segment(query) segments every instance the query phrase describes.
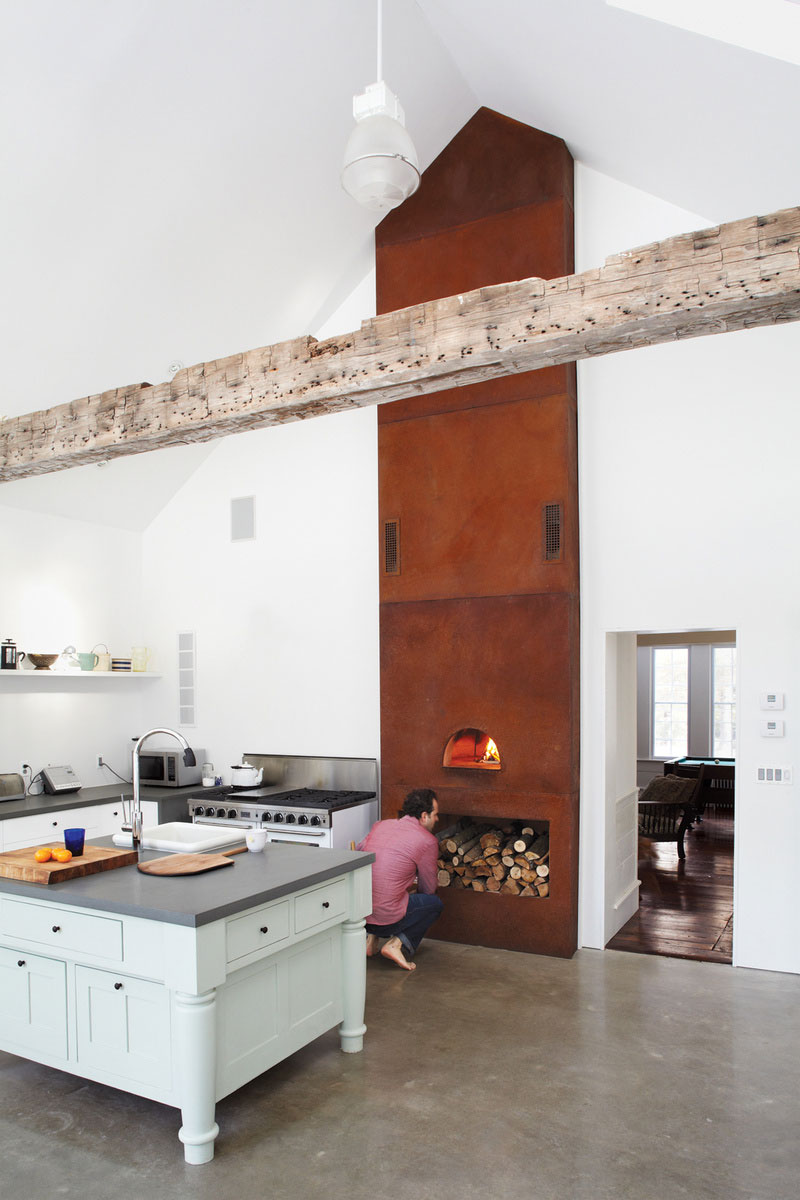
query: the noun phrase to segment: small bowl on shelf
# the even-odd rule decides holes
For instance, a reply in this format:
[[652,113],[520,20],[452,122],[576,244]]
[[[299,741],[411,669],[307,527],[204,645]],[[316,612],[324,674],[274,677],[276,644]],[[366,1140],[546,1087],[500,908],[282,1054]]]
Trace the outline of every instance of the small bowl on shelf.
[[26,657],[34,666],[36,670],[49,670],[59,657],[59,654],[45,654],[26,652]]

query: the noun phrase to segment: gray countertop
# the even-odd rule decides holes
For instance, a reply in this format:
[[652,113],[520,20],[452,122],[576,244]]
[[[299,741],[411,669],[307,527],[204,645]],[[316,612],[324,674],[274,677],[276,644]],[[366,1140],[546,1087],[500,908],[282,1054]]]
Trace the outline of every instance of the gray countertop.
[[[347,873],[374,862],[375,856],[369,853],[272,843],[261,854],[243,853],[232,857],[233,866],[189,876],[157,876],[142,874],[134,865],[48,885],[0,879],[0,895],[15,896],[120,914],[185,926],[198,927]],[[141,861],[167,856],[153,851],[141,851]],[[91,844],[113,846],[111,838],[97,838]]]
[[[53,795],[44,794],[28,796],[23,799],[0,802],[0,821],[25,816],[53,813],[63,810],[97,805],[118,801],[122,795],[127,799],[132,796],[132,785],[120,782],[89,788],[81,788],[76,792]],[[188,808],[185,798],[201,789],[200,783],[186,788],[165,788],[141,786],[141,799],[151,801],[157,801],[161,809],[176,809],[166,819],[160,814],[160,820],[188,820]]]

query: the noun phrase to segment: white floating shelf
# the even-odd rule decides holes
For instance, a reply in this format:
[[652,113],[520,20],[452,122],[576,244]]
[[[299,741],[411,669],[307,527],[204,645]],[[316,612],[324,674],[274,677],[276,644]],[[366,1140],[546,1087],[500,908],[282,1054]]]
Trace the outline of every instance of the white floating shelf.
[[22,681],[37,681],[58,682],[66,679],[101,680],[112,679],[144,680],[162,678],[162,673],[158,672],[122,671],[97,671],[65,670],[55,671],[45,669],[41,670],[0,670],[0,683],[13,680]]

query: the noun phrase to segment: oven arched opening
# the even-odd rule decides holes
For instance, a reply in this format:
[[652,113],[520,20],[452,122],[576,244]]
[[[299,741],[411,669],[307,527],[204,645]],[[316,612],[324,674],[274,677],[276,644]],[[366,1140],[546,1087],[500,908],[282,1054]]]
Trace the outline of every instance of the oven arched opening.
[[471,727],[459,729],[451,735],[445,747],[443,757],[443,768],[454,768],[486,770],[502,770],[502,764],[500,752],[494,739],[485,731]]

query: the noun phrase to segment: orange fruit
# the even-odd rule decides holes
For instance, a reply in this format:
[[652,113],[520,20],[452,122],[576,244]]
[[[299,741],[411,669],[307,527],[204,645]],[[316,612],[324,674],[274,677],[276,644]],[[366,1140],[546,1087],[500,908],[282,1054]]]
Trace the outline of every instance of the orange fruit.
[[53,858],[55,858],[58,863],[68,863],[72,857],[72,852],[63,847],[53,850]]
[[51,849],[43,847],[36,850],[34,856],[35,860],[40,863],[44,863],[50,860],[52,856]]

